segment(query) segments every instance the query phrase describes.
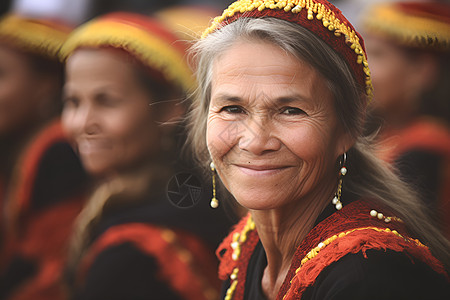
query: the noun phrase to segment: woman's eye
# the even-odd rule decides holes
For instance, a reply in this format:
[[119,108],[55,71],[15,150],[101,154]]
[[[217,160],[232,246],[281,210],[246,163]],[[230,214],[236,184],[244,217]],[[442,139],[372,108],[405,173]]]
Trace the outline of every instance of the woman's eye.
[[287,108],[283,108],[282,111],[283,114],[292,115],[299,115],[306,114],[305,111],[304,111],[301,109],[293,107],[285,107]]
[[226,106],[221,109],[221,111],[222,111],[233,114],[237,114],[244,113],[243,107],[242,109],[240,106]]
[[66,107],[77,107],[79,103],[79,101],[76,97],[72,97],[68,96],[63,98],[63,105]]
[[114,106],[119,103],[119,99],[108,95],[102,94],[101,94],[96,97],[97,103],[103,106],[111,107]]

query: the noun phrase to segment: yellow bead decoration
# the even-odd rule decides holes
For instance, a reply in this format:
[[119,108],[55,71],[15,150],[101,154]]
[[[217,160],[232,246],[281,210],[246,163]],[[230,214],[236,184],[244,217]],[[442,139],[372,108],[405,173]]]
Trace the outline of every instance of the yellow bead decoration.
[[203,38],[221,27],[221,23],[227,18],[231,17],[238,13],[252,12],[256,9],[260,12],[266,9],[275,10],[283,10],[287,13],[299,14],[303,9],[307,9],[307,19],[312,21],[316,19],[322,22],[323,26],[334,33],[336,37],[344,36],[346,44],[356,51],[356,62],[360,65],[366,77],[365,83],[366,85],[366,93],[370,101],[373,97],[373,88],[371,80],[370,72],[368,68],[367,58],[360,43],[359,38],[354,30],[339,20],[335,15],[333,11],[329,9],[321,3],[318,3],[313,0],[266,0],[262,1],[250,0],[238,0],[233,3],[226,9],[220,17],[216,17],[210,27],[203,32],[202,37]]
[[[237,232],[233,234],[231,245],[232,250],[233,248],[232,256],[232,260],[237,261],[241,253],[241,245],[247,240],[247,236],[249,232],[253,231],[255,228],[255,224],[250,216],[249,216],[245,225],[241,232]],[[226,300],[232,299],[233,294],[236,288],[238,281],[237,282],[239,269],[238,268],[234,268],[230,276],[231,283],[229,288],[227,290],[225,297]]]

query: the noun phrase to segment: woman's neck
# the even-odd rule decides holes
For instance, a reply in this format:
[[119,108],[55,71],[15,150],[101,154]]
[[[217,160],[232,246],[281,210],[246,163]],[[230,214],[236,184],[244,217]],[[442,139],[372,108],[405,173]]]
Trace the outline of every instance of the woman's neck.
[[[315,196],[308,199],[304,198],[291,205],[282,208],[271,210],[255,210],[251,211],[252,217],[255,223],[258,233],[260,239],[265,251],[267,259],[267,265],[262,278],[261,286],[268,299],[275,299],[282,284],[289,270],[293,257],[298,246],[314,226],[315,221],[332,198],[333,191],[322,192],[322,197]],[[321,202],[317,199],[324,199]]]

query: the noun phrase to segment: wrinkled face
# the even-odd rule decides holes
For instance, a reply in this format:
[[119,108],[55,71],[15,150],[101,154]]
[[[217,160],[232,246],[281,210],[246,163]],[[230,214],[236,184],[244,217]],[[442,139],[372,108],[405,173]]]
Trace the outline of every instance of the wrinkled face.
[[159,150],[159,134],[158,121],[155,117],[155,109],[150,106],[151,100],[147,91],[141,86],[132,66],[122,53],[105,50],[77,50],[67,61],[67,80],[64,88],[65,102],[62,118],[64,127],[71,139],[75,148],[78,152],[87,171],[94,175],[103,175],[113,172],[119,172],[134,167]]
[[41,94],[40,91],[40,80],[37,74],[31,68],[28,58],[24,55],[10,48],[0,45],[0,136],[9,135],[27,128],[25,127],[33,126],[35,121],[39,118]]
[[250,209],[269,209],[281,207],[305,197],[318,197],[325,190],[333,189],[337,182],[336,159],[350,146],[345,144],[349,139],[344,137],[333,107],[333,97],[326,85],[325,80],[309,65],[288,54],[273,44],[262,42],[238,42],[217,58],[213,66],[211,101],[207,123],[207,143],[210,154],[222,181],[240,204]]
[[404,51],[390,42],[367,34],[365,41],[369,63],[371,71],[372,80],[374,87],[375,99],[374,103],[380,112],[389,113],[395,113],[405,108],[410,102],[413,93],[417,88],[410,79],[414,73],[413,62],[406,56]]

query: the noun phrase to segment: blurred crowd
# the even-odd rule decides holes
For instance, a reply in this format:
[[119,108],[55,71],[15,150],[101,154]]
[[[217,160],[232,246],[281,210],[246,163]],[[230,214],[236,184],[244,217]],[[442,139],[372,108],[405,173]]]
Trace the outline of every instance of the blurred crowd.
[[[126,0],[38,1],[1,1],[0,38],[0,299],[218,299],[220,284],[216,276],[218,263],[213,252],[244,210],[222,204],[213,210],[211,176],[205,176],[185,150],[185,119],[189,106],[188,99],[196,84],[187,59],[187,47],[231,1]],[[382,1],[333,1],[364,34],[375,93],[367,128],[378,142],[380,157],[391,163],[403,178],[413,186],[446,236],[450,239],[450,31],[450,9],[447,1],[439,1],[433,10],[421,5],[397,6],[394,17],[388,5],[371,10],[371,5]],[[424,30],[432,28],[439,38],[439,42],[409,35],[408,29],[400,30],[407,18],[423,19]],[[194,202],[184,205],[186,196]],[[177,182],[174,189],[168,182]]]

